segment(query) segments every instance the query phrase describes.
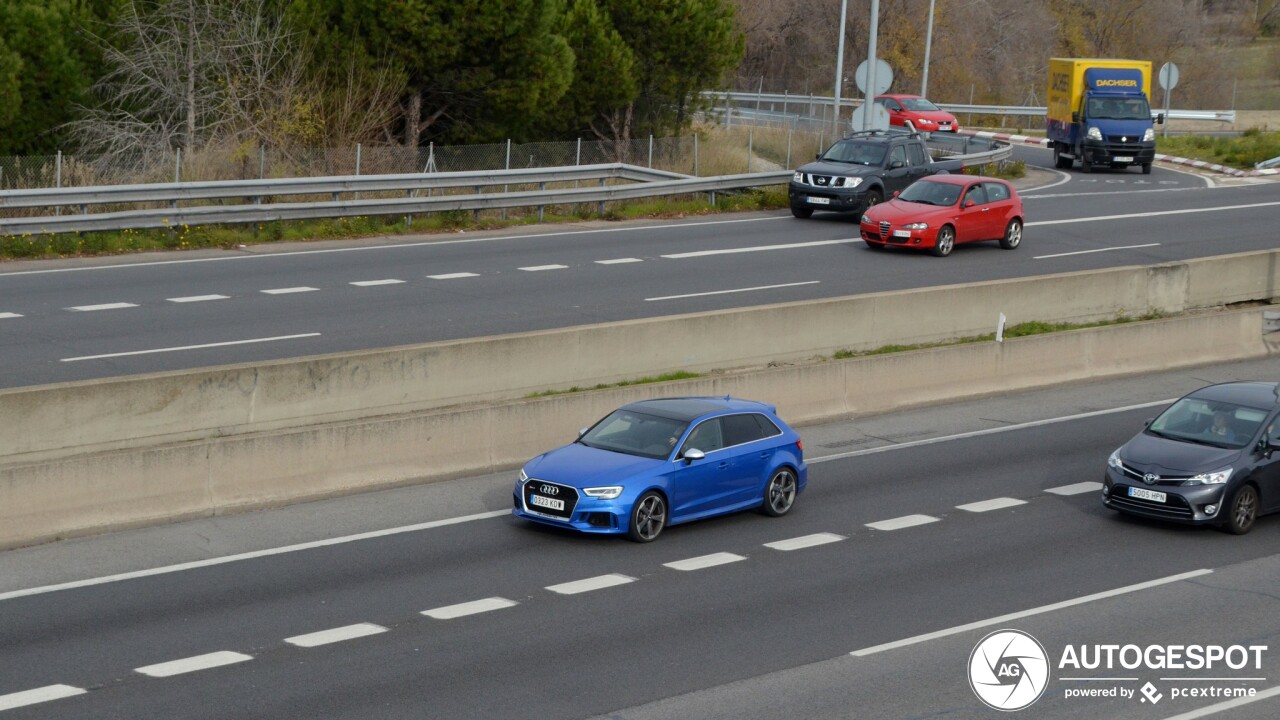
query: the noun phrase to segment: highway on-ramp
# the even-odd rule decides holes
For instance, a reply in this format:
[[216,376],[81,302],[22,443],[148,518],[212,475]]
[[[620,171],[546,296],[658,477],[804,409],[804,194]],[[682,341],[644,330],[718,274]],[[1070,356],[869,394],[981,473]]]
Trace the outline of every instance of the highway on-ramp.
[[[1162,168],[1152,173],[1045,173],[1052,181],[1025,192],[1028,224],[1021,248],[1010,253],[991,243],[963,247],[944,260],[916,252],[868,253],[848,215],[819,213],[807,221],[774,212],[615,223],[600,222],[400,240],[370,240],[92,259],[9,263],[0,269],[0,388],[329,353],[854,294],[1124,265],[1146,264],[1275,247],[1275,225],[1280,216],[1280,183],[1224,187],[1198,176]],[[1036,148],[1018,148],[1033,164],[1045,162],[1049,154]]]
[[[996,717],[971,692],[964,671],[974,645],[990,631],[1011,627],[1035,635],[1055,660],[1065,644],[1266,644],[1260,669],[1214,672],[1230,679],[1194,682],[1170,671],[1079,672],[1053,668],[1045,693],[1026,718],[1170,718],[1220,701],[1172,698],[1175,687],[1251,687],[1259,694],[1246,705],[1210,717],[1273,718],[1280,712],[1280,558],[1275,545],[1280,519],[1265,519],[1246,537],[1122,518],[1100,507],[1098,485],[1107,455],[1170,398],[1209,381],[1275,376],[1273,359],[1053,389],[802,429],[811,465],[810,486],[791,515],[777,520],[750,513],[671,529],[652,545],[575,535],[518,522],[507,516],[513,475],[402,489],[243,516],[205,520],[0,554],[0,709],[0,718],[347,718]],[[1135,677],[1110,683],[1136,689],[1151,681],[1163,700],[1067,699],[1076,675]]]

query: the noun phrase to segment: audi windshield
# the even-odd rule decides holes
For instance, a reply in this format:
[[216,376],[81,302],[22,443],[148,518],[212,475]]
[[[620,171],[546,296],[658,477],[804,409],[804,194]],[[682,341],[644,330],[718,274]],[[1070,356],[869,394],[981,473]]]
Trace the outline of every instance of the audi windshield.
[[688,425],[687,421],[677,420],[664,417],[620,409],[613,412],[582,435],[577,442],[589,447],[655,459],[664,459],[668,457]]

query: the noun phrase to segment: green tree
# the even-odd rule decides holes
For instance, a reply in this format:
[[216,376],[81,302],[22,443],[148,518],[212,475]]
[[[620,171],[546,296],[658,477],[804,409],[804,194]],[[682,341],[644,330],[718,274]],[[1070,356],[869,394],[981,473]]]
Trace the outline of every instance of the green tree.
[[95,13],[108,6],[104,3],[85,3],[72,0],[0,0],[0,103],[6,106],[0,113],[0,154],[44,154],[60,148],[66,140],[64,124],[75,117],[78,105],[85,100],[92,81],[91,69],[95,52],[77,36],[82,27],[93,22]]
[[634,53],[640,86],[634,110],[637,131],[661,135],[678,133],[686,127],[690,112],[701,104],[700,91],[719,87],[744,54],[744,35],[736,28],[734,7],[723,0],[603,0],[614,27]]
[[635,55],[596,0],[573,0],[561,24],[561,30],[575,56],[572,85],[552,116],[548,118],[552,134],[578,135],[587,131],[602,140],[619,142],[630,138],[631,112],[639,92]]
[[359,57],[364,65],[389,67],[401,72],[407,80],[401,136],[406,144],[417,145],[428,137],[458,142],[528,137],[562,97],[572,81],[573,54],[564,38],[557,34],[565,0],[510,0],[500,3],[483,0],[405,0],[391,4],[382,0],[291,0],[290,13],[301,28],[324,39],[317,45],[338,56]]

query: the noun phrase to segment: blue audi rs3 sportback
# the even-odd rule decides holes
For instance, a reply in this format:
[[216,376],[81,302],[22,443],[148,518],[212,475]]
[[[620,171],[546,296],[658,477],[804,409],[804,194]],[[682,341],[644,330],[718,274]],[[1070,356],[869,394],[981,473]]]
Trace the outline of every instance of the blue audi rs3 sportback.
[[641,401],[621,407],[581,433],[575,442],[535,457],[521,469],[513,495],[515,517],[589,533],[624,534],[636,542],[651,542],[668,526],[754,507],[775,518],[789,512],[806,484],[807,472],[800,436],[778,417],[774,405],[724,396],[671,398]]

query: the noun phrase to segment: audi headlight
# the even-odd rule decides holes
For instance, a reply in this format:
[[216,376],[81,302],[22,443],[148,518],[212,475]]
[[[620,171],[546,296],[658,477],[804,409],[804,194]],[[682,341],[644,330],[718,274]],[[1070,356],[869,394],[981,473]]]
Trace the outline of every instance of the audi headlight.
[[913,230],[927,230],[929,227],[927,223],[921,222],[911,223],[904,226],[906,229]]
[[1150,142],[1154,141],[1155,137],[1154,130],[1153,128],[1148,128],[1144,131],[1143,138],[1143,142]]
[[861,184],[864,179],[861,177],[843,177],[838,179],[842,182],[839,186],[847,188],[854,188]]
[[803,183],[803,174],[797,170],[793,175],[793,181],[799,183]]
[[1095,127],[1090,127],[1087,133],[1087,138],[1091,140],[1095,140],[1100,141],[1103,139],[1099,128]]
[[600,499],[615,499],[620,495],[623,489],[621,486],[604,486],[606,487],[584,488],[583,493],[590,497]]
[[523,483],[527,481],[529,477],[524,469],[522,468],[519,473],[518,480],[519,483]]
[[1119,456],[1119,448],[1118,450],[1113,451],[1109,457],[1107,463],[1110,468],[1118,470],[1122,470],[1122,462]]
[[1224,484],[1228,481],[1234,469],[1229,467],[1217,471],[1198,474],[1184,481],[1183,485],[1189,486],[1202,485],[1219,485]]

